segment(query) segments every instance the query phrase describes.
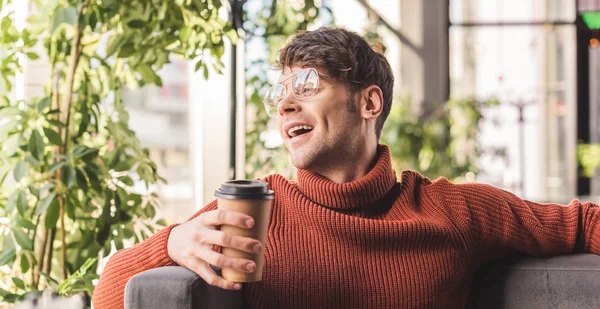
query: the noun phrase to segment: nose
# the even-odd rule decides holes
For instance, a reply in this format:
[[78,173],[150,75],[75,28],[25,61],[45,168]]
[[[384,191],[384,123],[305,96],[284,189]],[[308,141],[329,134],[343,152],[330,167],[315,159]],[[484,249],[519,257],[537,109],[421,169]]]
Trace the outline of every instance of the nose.
[[282,98],[277,107],[279,115],[283,116],[291,113],[300,111],[301,107],[300,104],[300,100],[297,99],[291,91],[287,91],[286,95]]

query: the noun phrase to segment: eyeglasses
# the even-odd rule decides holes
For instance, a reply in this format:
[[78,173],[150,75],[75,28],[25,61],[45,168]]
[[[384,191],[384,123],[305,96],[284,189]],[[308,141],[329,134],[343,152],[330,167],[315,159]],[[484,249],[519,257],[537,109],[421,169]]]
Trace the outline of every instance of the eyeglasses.
[[[302,100],[308,99],[316,94],[319,88],[319,74],[330,78],[334,78],[320,72],[313,68],[306,68],[296,73],[277,84],[269,88],[263,100],[266,111],[269,116],[273,117],[277,115],[279,102],[287,95],[287,85],[291,84],[292,92],[297,99]],[[354,81],[349,81],[361,84],[363,83]]]

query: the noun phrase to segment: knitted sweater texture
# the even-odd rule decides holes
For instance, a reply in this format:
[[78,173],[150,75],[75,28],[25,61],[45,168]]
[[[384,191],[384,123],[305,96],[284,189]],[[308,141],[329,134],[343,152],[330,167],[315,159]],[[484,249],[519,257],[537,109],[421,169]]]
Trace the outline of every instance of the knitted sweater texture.
[[[466,306],[473,275],[478,266],[488,261],[518,253],[537,255],[553,255],[580,252],[600,253],[600,235],[598,230],[599,206],[574,200],[569,205],[543,204],[524,200],[510,193],[488,185],[476,184],[454,184],[443,178],[432,181],[413,171],[403,171],[398,182],[392,166],[388,146],[380,145],[378,161],[367,175],[354,182],[337,184],[307,170],[298,170],[298,182],[290,181],[279,175],[271,175],[264,179],[276,193],[266,245],[263,281],[244,285],[246,301],[252,308],[462,308]],[[175,264],[167,255],[167,240],[173,224],[136,246],[119,251],[109,261],[94,292],[93,303],[96,309],[123,308],[124,287],[130,277],[145,270]],[[214,200],[191,217],[218,208]]]

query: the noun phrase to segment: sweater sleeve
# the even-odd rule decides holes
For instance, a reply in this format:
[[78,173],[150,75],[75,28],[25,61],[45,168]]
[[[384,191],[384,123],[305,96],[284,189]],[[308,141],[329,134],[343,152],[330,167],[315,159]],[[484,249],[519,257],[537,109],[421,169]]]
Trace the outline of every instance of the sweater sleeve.
[[487,260],[519,252],[535,255],[554,255],[579,252],[586,252],[600,254],[600,232],[597,227],[600,216],[600,207],[594,203],[588,202],[583,203],[575,199],[566,205],[547,203],[538,203],[524,200],[511,193],[492,186],[480,184],[464,184],[455,186],[466,205],[463,218],[469,226],[470,236],[477,246],[476,254],[480,259]]
[[584,252],[600,254],[600,232],[599,228],[600,206],[590,202],[583,203],[574,198],[568,205],[550,203],[538,203],[522,199],[511,193],[489,185],[472,183],[466,184],[453,184],[443,177],[426,186],[424,193],[448,216],[460,233],[466,251],[476,264],[518,253],[542,256]]
[[[94,291],[93,298],[93,305],[95,309],[115,309],[124,308],[124,289],[126,284],[130,278],[137,274],[147,270],[159,267],[177,265],[168,255],[167,244],[170,232],[178,224],[174,224],[165,228],[144,241],[132,247],[120,250],[110,258],[100,277],[99,281]],[[188,221],[203,213],[217,208],[216,199],[194,214]]]

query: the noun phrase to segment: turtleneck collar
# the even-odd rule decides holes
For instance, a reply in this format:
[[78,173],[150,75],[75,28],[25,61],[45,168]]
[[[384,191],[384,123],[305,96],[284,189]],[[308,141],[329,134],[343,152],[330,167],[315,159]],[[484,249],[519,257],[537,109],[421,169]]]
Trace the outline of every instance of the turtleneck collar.
[[389,148],[385,145],[378,145],[378,158],[374,167],[363,177],[355,181],[339,184],[333,182],[318,174],[306,170],[298,169],[298,187],[305,196],[316,203],[330,208],[345,209],[351,209],[371,204],[383,198],[396,183],[396,176],[391,164],[391,157]]

